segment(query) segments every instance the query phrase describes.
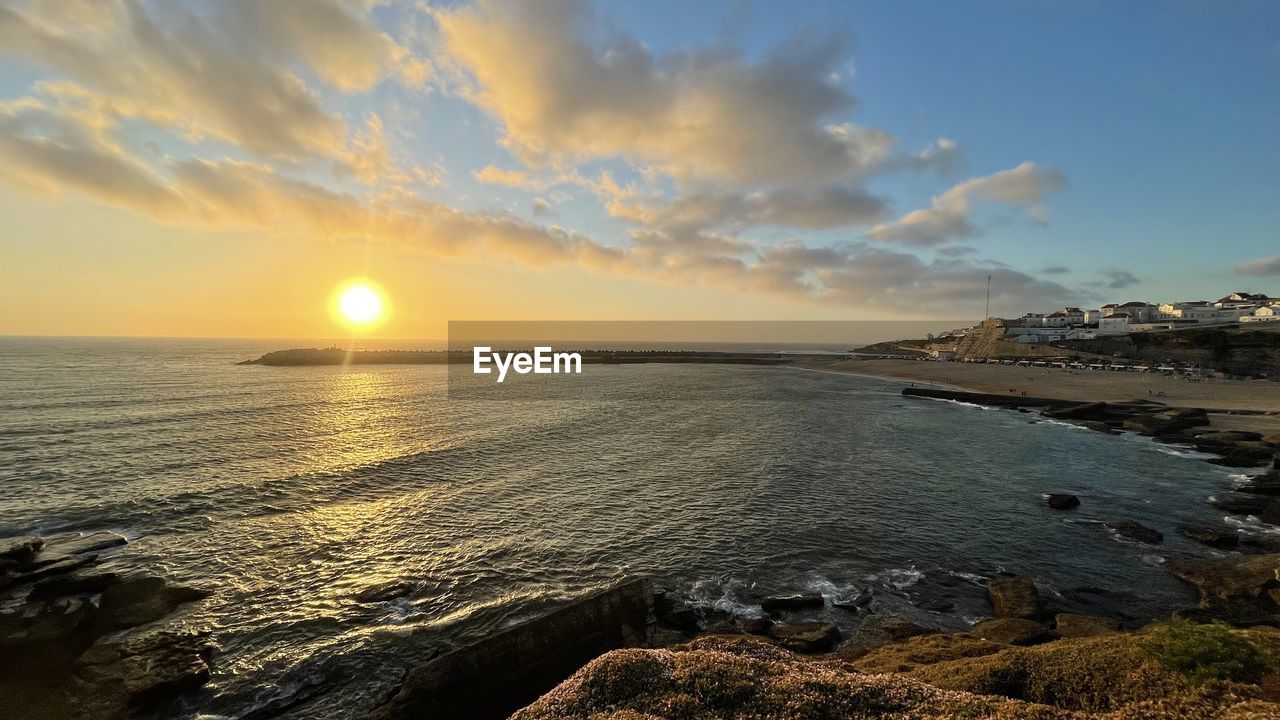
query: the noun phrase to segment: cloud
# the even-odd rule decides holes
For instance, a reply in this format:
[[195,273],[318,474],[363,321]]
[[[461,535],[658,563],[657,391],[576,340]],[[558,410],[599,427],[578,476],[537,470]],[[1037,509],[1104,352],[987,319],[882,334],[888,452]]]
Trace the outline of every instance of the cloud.
[[1242,275],[1253,276],[1271,276],[1280,275],[1280,257],[1263,257],[1239,263],[1235,268],[1236,272]]
[[1100,284],[1109,289],[1123,289],[1139,283],[1140,279],[1130,272],[1122,269],[1111,269],[1103,272],[1105,280]]
[[[465,92],[500,121],[506,145],[529,167],[549,167],[591,158],[616,157],[655,167],[674,178],[708,178],[735,183],[820,182],[856,176],[891,157],[893,138],[882,131],[827,119],[853,109],[856,99],[836,80],[850,53],[841,33],[798,37],[754,62],[727,48],[657,55],[619,29],[593,44],[588,41],[595,19],[588,4],[566,0],[480,1],[475,4],[436,12],[445,63],[451,63],[466,80]],[[922,164],[949,163],[955,143],[944,141],[917,159]]]
[[94,24],[86,28],[79,3],[38,3],[26,14],[15,6],[0,7],[0,49],[62,72],[79,95],[94,95],[106,111],[118,117],[140,119],[177,132],[193,140],[212,138],[237,145],[263,159],[303,160],[317,157],[353,165],[344,119],[326,110],[318,97],[290,67],[303,62],[321,78],[341,90],[365,87],[406,61],[404,52],[351,5],[329,0],[316,0],[305,13],[285,12],[285,4],[239,0],[218,6],[214,16],[202,16],[168,3],[153,10],[133,0],[102,3],[93,13]]
[[[587,5],[569,0],[498,2],[424,11],[438,23],[439,55],[427,64],[376,26],[364,1],[317,0],[305,15],[251,0],[195,5],[68,2],[0,5],[0,49],[51,69],[56,77],[38,80],[27,97],[0,103],[0,180],[40,192],[70,191],[171,224],[217,229],[250,229],[275,238],[372,242],[445,255],[471,254],[540,268],[558,264],[670,283],[704,284],[807,301],[886,309],[896,314],[976,314],[990,273],[999,298],[1012,302],[1071,302],[1073,291],[973,256],[975,248],[946,242],[979,234],[971,209],[980,202],[1026,207],[1032,218],[1043,218],[1042,197],[1066,185],[1060,170],[1031,163],[958,183],[924,207],[889,223],[889,202],[868,190],[870,180],[890,172],[952,172],[961,158],[958,144],[945,138],[912,153],[900,150],[891,134],[848,121],[856,100],[842,83],[849,50],[840,34],[802,36],[754,60],[726,47],[655,54],[622,31],[600,34]],[[473,172],[476,181],[527,190],[533,222],[499,212],[467,212],[427,198],[418,191],[442,183],[443,171],[397,156],[397,108],[375,106],[374,93],[352,100],[388,78],[415,85],[429,72],[491,114],[512,157]],[[814,230],[871,226],[871,239],[938,246],[935,261],[858,243],[814,245],[801,238],[766,242],[748,232],[760,227]],[[594,196],[622,230],[604,241],[555,224],[552,200],[579,193]],[[583,160],[608,160],[608,172],[578,166]],[[362,114],[348,118],[329,106],[361,106]]]
[[1041,274],[1055,275],[1066,274],[1070,272],[1070,268],[1059,265],[1053,265],[1040,269]]
[[412,84],[421,84],[428,70],[420,61],[416,61],[388,35],[382,32],[359,4],[328,0],[308,0],[304,13],[288,3],[253,0],[224,0],[219,17],[229,36],[241,38],[241,46],[255,52],[267,52],[276,56],[277,61],[286,63],[296,58],[304,60],[327,83],[343,91],[365,90],[393,72]]
[[913,254],[874,249],[854,256],[846,265],[822,270],[817,274],[825,287],[824,294],[844,304],[887,309],[904,306],[928,308],[934,311],[951,311],[953,316],[971,314],[981,309],[985,301],[987,277],[991,276],[992,303],[995,307],[1020,309],[1030,306],[1047,306],[1072,303],[1080,297],[1078,293],[1056,283],[1040,280],[1021,272],[989,263],[949,260],[926,263]]
[[949,175],[959,166],[961,159],[961,153],[958,145],[955,141],[948,138],[939,138],[934,144],[917,152],[895,160],[894,162],[903,167],[920,171],[927,170],[933,170],[944,176]]
[[703,191],[686,193],[665,204],[651,197],[626,196],[616,199],[609,210],[616,216],[637,220],[656,227],[712,228],[722,226],[730,226],[738,231],[758,225],[769,225],[813,229],[820,229],[867,224],[883,217],[887,212],[887,202],[856,186],[841,184],[829,184],[814,187],[778,188],[752,193],[717,192]]
[[931,207],[912,211],[893,222],[874,226],[867,234],[873,240],[911,245],[928,245],[939,244],[952,239],[975,236],[977,231],[970,219],[973,200],[1012,205],[1033,205],[1040,202],[1043,197],[1067,186],[1066,178],[1058,168],[1039,166],[1032,162],[1025,162],[1013,168],[961,182],[940,195],[933,198]]
[[28,100],[0,104],[0,176],[12,183],[40,192],[56,193],[65,187],[77,189],[88,196],[109,204],[119,204],[140,208],[147,214],[159,217],[171,217],[181,211],[181,199],[150,168],[132,158],[83,115],[56,112],[37,102]]

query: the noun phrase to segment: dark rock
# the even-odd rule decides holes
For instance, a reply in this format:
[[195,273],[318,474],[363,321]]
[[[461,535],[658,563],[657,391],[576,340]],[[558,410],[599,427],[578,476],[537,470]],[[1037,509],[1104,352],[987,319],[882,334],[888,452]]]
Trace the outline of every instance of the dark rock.
[[1274,502],[1269,505],[1258,515],[1258,519],[1262,522],[1274,525],[1280,525],[1280,502]]
[[1178,533],[1187,538],[1209,546],[1224,549],[1236,548],[1239,543],[1239,535],[1234,531],[1194,526],[1180,525],[1177,529]]
[[783,596],[769,596],[761,598],[760,605],[767,613],[778,613],[784,611],[797,610],[823,607],[824,603],[823,595],[816,593],[806,593]]
[[100,605],[104,623],[110,627],[117,628],[133,627],[154,621],[170,613],[182,604],[208,597],[207,591],[181,586],[168,586],[163,578],[151,576],[127,578],[105,588],[102,594]]
[[738,626],[728,617],[716,617],[708,618],[703,621],[704,628],[703,633],[711,635],[726,635],[741,634]]
[[936,613],[944,614],[953,612],[955,610],[955,606],[954,602],[942,600],[930,603],[923,606],[924,610]]
[[45,564],[27,572],[20,572],[15,579],[15,583],[35,582],[50,577],[75,570],[95,562],[98,556],[91,554],[60,556],[53,562]]
[[1105,421],[1111,414],[1108,404],[1104,402],[1091,402],[1065,408],[1046,410],[1043,414],[1047,417],[1065,420]]
[[1251,550],[1258,550],[1267,553],[1276,553],[1280,552],[1280,538],[1268,536],[1246,536],[1240,537],[1240,545]]
[[770,636],[780,645],[795,652],[808,653],[824,652],[831,649],[840,638],[839,630],[834,624],[827,622],[804,622],[800,623],[781,623],[774,626]]
[[150,705],[170,699],[178,694],[205,684],[210,676],[209,660],[215,648],[207,631],[159,631],[131,637],[119,642],[99,643],[88,649],[77,659],[73,672],[74,678],[73,701],[80,714],[86,717],[123,717],[130,708]]
[[1032,619],[1038,617],[1042,611],[1041,601],[1036,587],[1032,581],[1022,577],[1012,577],[990,581],[987,585],[987,592],[997,618],[1015,618]]
[[1050,641],[1057,638],[1056,634],[1039,623],[1029,619],[1017,618],[998,618],[980,622],[968,628],[965,632],[987,641],[1009,645],[1028,646]]
[[411,582],[394,582],[381,585],[372,586],[361,591],[354,596],[354,600],[359,603],[373,603],[384,602],[408,595],[416,588]]
[[1060,637],[1067,638],[1092,637],[1103,635],[1114,634],[1118,632],[1118,624],[1114,619],[1068,613],[1058,613],[1055,618],[1055,630]]
[[321,695],[333,687],[337,678],[334,672],[321,677],[308,678],[295,685],[292,691],[273,689],[267,697],[260,697],[255,700],[255,708],[240,716],[236,720],[273,720]]
[[1276,496],[1280,494],[1280,471],[1271,471],[1264,474],[1256,476],[1238,486],[1237,490],[1244,493]]
[[639,577],[586,596],[547,615],[508,628],[465,647],[444,654],[410,672],[397,694],[370,714],[371,720],[398,720],[402,718],[466,718],[470,720],[502,720],[556,686],[594,658],[616,648],[641,646],[648,642],[647,625],[653,594],[648,581]]
[[124,536],[111,532],[99,532],[86,535],[74,534],[47,538],[44,553],[59,553],[65,555],[75,555],[100,551],[127,544],[127,540]]
[[38,600],[30,601],[9,612],[0,613],[0,655],[21,650],[29,650],[62,643],[71,644],[73,639],[84,636],[88,631],[98,611],[97,607],[85,599],[60,598],[55,600]]
[[1264,466],[1272,461],[1274,450],[1269,446],[1259,443],[1238,443],[1218,450],[1210,451],[1220,453],[1221,457],[1208,460],[1209,463],[1228,467],[1257,467]]
[[1260,433],[1249,431],[1235,431],[1215,431],[1198,434],[1194,437],[1198,440],[1217,443],[1231,444],[1248,441],[1260,441],[1264,438]]
[[1172,613],[1171,618],[1174,623],[1189,622],[1204,624],[1218,622],[1238,627],[1248,628],[1261,625],[1274,626],[1280,625],[1280,615],[1255,602],[1238,600],[1216,601],[1209,607],[1202,607],[1179,610]]
[[1207,608],[1219,601],[1241,599],[1252,601],[1260,598],[1264,591],[1280,583],[1277,579],[1280,568],[1280,554],[1250,555],[1218,559],[1187,558],[1170,560],[1163,566],[1174,576],[1195,586],[1201,591],[1201,607]]
[[44,540],[36,536],[17,536],[0,538],[0,559],[12,560],[20,564],[29,563],[44,546]]
[[1125,418],[1123,425],[1125,429],[1145,435],[1164,435],[1195,427],[1209,425],[1209,420],[1207,414],[1203,409],[1187,408],[1165,410],[1149,415],[1141,415]]
[[1131,613],[1132,608],[1140,602],[1140,598],[1128,593],[1112,591],[1096,587],[1082,586],[1066,590],[1062,593],[1063,597],[1077,605],[1089,608],[1090,614],[1123,619],[1127,621],[1138,620]]
[[894,642],[901,642],[912,637],[938,633],[939,629],[922,626],[901,618],[890,618],[883,622],[881,626],[887,636]]
[[1085,428],[1095,432],[1112,435],[1117,435],[1120,433],[1109,423],[1104,421],[1090,420],[1072,420],[1072,424]]
[[119,575],[114,572],[77,571],[68,574],[47,579],[37,583],[32,589],[29,597],[33,599],[49,598],[72,595],[100,593],[107,587],[120,581]]
[[1048,495],[1047,504],[1049,508],[1059,510],[1065,510],[1074,508],[1080,505],[1078,497],[1072,494],[1060,493],[1053,493]]
[[673,601],[668,604],[664,611],[657,615],[660,622],[669,627],[688,633],[698,632],[699,628],[699,618],[695,611],[683,602]]
[[1260,516],[1270,506],[1278,502],[1272,498],[1260,495],[1242,495],[1231,494],[1218,497],[1210,501],[1211,506],[1230,513]]
[[1156,544],[1163,542],[1163,535],[1158,531],[1133,521],[1126,520],[1107,524],[1107,527],[1123,538],[1149,544]]
[[740,626],[743,632],[748,634],[761,636],[768,635],[774,624],[772,620],[768,618],[762,617],[760,618],[745,618],[739,621]]
[[1201,421],[1205,425],[1209,424],[1208,414],[1206,410],[1202,408],[1172,408],[1160,411],[1155,415],[1158,417],[1174,419],[1184,419]]
[[871,591],[867,591],[846,599],[837,599],[832,601],[832,607],[838,609],[848,612],[859,613],[865,612],[870,606],[873,600],[873,595]]
[[28,573],[39,569],[45,567],[68,561],[73,559],[72,555],[60,553],[53,553],[42,550],[34,558],[27,562],[18,565],[19,569]]
[[1202,433],[1202,430],[1197,428],[1190,428],[1186,429],[1163,433],[1153,437],[1154,441],[1164,444],[1173,444],[1194,445],[1196,442],[1196,436]]
[[1035,397],[983,393],[919,387],[907,387],[900,392],[904,396],[951,400],[986,406],[1015,408],[1020,406],[1031,407],[1060,408],[1074,407],[1081,404],[1075,401]]

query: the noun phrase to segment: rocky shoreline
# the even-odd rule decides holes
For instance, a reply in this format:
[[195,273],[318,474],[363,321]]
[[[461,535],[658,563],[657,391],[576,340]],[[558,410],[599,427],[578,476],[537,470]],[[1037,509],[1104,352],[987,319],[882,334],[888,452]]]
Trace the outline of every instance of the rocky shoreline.
[[182,606],[209,596],[207,591],[168,583],[164,578],[125,568],[112,560],[112,553],[127,543],[126,537],[110,532],[0,538],[0,693],[15,720],[116,719],[128,717],[133,712],[161,707],[209,680],[209,660],[215,649],[207,631],[166,626],[164,622]]
[[[1226,513],[1256,519],[1259,523],[1280,527],[1280,436],[1245,430],[1211,430],[1209,412],[1202,408],[1171,407],[1157,401],[1138,399],[1123,403],[1093,402],[1080,403],[1066,400],[915,387],[902,389],[903,396],[960,402],[1024,412],[1038,411],[1043,417],[1075,425],[1104,434],[1116,435],[1127,432],[1149,437],[1156,442],[1180,446],[1214,456],[1206,462],[1226,467],[1264,471],[1214,497],[1210,504]],[[1220,550],[1255,551],[1280,550],[1280,538],[1242,538],[1238,532],[1224,525],[1219,527],[1178,527],[1180,535]],[[1111,529],[1131,539],[1155,544],[1162,540],[1158,533],[1131,522]],[[1079,498],[1064,493],[1048,493],[1047,501],[1054,509],[1069,509],[1079,505]]]
[[[803,614],[828,603],[821,594],[807,593],[759,597],[759,617],[736,617],[695,607],[642,579],[632,579],[580,599],[566,607],[439,658],[414,671],[401,689],[372,714],[378,720],[463,716],[484,720],[512,717],[520,720],[763,717],[914,717],[1082,718],[1280,718],[1280,554],[1181,562],[1170,571],[1201,590],[1201,607],[1177,612],[1168,620],[1125,631],[1115,618],[1062,612],[1043,598],[1032,580],[1014,576],[996,578],[985,585],[992,616],[960,632],[946,633],[899,618],[866,618],[876,631],[844,640],[834,624],[803,619]],[[591,660],[574,673],[566,654]],[[1221,622],[1227,610],[1245,630]],[[557,643],[548,661],[542,658],[549,638]],[[863,605],[852,603],[849,612],[864,612]]]

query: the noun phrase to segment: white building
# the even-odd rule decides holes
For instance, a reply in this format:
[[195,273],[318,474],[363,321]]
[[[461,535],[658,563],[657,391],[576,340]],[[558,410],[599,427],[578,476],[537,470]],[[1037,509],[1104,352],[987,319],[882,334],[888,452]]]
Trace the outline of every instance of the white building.
[[1037,344],[1055,342],[1064,340],[1068,331],[1064,328],[1040,326],[1042,327],[1019,327],[1009,328],[1007,334],[1009,338],[1016,342],[1027,344]]
[[1177,319],[1198,320],[1212,316],[1217,309],[1212,303],[1205,301],[1184,301],[1186,302],[1166,303],[1159,306],[1158,311],[1161,319]]
[[1239,321],[1243,323],[1280,321],[1280,305],[1269,305],[1269,306],[1257,308],[1253,313],[1239,317]]
[[1099,319],[1097,334],[1102,335],[1123,334],[1129,332],[1129,327],[1131,319],[1128,314],[1122,312],[1118,312],[1103,317]]
[[1129,301],[1118,306],[1113,314],[1117,314],[1121,313],[1125,314],[1134,322],[1150,322],[1155,319],[1159,312],[1159,308],[1143,301]]
[[1260,306],[1270,304],[1272,300],[1267,295],[1259,293],[1258,294],[1245,292],[1235,292],[1220,299],[1213,304],[1218,307],[1247,305],[1254,306]]

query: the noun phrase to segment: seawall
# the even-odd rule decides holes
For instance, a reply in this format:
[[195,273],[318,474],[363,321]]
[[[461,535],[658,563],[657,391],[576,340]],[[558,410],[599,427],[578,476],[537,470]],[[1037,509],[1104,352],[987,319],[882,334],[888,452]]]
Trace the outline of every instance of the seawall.
[[927,388],[910,387],[902,389],[902,395],[938,399],[950,400],[988,406],[1011,407],[1030,407],[1063,408],[1081,405],[1079,401],[1012,395],[1006,395]]

